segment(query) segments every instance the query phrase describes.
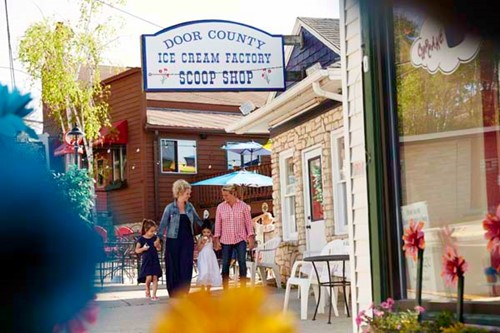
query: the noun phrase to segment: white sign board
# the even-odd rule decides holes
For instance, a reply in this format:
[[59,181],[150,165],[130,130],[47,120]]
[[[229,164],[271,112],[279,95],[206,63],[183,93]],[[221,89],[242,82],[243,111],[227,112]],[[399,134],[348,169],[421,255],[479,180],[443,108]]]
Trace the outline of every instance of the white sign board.
[[229,91],[233,90],[274,91],[285,89],[285,76],[283,36],[279,35],[272,35],[253,27],[239,23],[219,20],[204,20],[183,23],[162,30],[152,35],[142,35],[142,63],[144,91]]
[[448,75],[453,73],[457,69],[461,63],[466,63],[471,61],[475,58],[479,51],[480,41],[477,37],[459,30],[444,26],[440,23],[431,19],[427,19],[423,24],[421,28],[419,37],[414,41],[411,47],[411,61],[414,67],[424,67],[429,73],[434,74],[439,71],[444,74]]

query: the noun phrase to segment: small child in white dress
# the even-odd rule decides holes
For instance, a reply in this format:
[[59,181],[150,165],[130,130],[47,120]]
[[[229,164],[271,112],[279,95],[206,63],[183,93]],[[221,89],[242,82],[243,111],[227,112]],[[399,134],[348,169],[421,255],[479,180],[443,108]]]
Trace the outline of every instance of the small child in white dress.
[[217,259],[213,247],[213,238],[210,224],[204,223],[202,227],[202,234],[197,244],[198,250],[199,251],[197,263],[198,269],[198,274],[197,285],[202,287],[203,291],[206,287],[209,292],[212,286],[218,287],[222,285],[222,280]]

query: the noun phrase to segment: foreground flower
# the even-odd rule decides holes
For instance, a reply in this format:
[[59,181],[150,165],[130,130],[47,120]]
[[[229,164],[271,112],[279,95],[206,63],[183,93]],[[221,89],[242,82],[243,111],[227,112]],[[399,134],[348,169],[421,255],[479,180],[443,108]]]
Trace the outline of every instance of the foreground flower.
[[403,249],[406,253],[407,256],[412,256],[413,260],[417,259],[418,250],[424,250],[425,246],[424,232],[422,230],[424,225],[423,221],[418,222],[418,225],[414,220],[410,220],[409,224],[409,228],[405,229],[405,232],[403,236],[404,244]]
[[57,325],[54,329],[54,333],[62,332],[73,333],[83,333],[88,331],[88,326],[95,323],[97,320],[98,312],[98,308],[95,301],[92,301],[83,309],[72,319],[66,323]]
[[365,310],[361,310],[363,311],[359,312],[355,320],[355,321],[357,325],[357,327],[361,327],[360,326],[363,322],[365,318]]
[[488,240],[487,248],[491,253],[496,252],[500,254],[500,204],[497,209],[496,215],[488,214],[483,222],[483,228],[486,232],[485,235],[485,239]]
[[162,317],[156,327],[155,332],[164,333],[172,333],[176,332],[191,333],[252,333],[256,332],[277,333],[290,333],[295,332],[295,326],[291,317],[283,313],[279,307],[272,307],[264,292],[261,288],[236,288],[223,292],[221,296],[203,292],[193,293],[184,298],[176,300],[169,309],[166,315]]
[[388,310],[392,310],[394,303],[395,303],[393,299],[392,298],[388,298],[385,302],[382,302],[380,306],[384,309]]
[[420,314],[425,312],[425,308],[421,306],[415,306],[415,307],[414,309]]
[[445,283],[451,286],[457,284],[458,278],[464,275],[468,268],[468,265],[464,258],[458,255],[456,249],[448,247],[445,255],[443,255],[443,266],[441,276],[445,278]]

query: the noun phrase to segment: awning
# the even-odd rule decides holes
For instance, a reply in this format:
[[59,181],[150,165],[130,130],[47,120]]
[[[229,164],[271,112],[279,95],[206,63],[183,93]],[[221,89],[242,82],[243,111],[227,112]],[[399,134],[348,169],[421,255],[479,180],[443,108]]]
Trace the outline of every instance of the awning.
[[[54,154],[54,156],[62,156],[68,154],[74,154],[74,146],[70,145],[66,144],[68,143],[63,143],[55,149]],[[78,152],[80,155],[83,154],[83,149],[81,146],[78,148]]]
[[99,145],[104,146],[102,145],[119,144],[128,144],[128,120],[122,120],[117,122],[112,123],[110,127],[101,128],[99,132],[100,132],[99,139],[94,141],[94,146]]

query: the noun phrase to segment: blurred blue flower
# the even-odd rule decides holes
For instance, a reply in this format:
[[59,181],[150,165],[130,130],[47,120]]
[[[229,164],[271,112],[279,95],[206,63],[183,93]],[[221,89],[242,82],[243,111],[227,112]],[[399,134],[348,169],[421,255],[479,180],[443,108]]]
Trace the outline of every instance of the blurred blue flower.
[[11,92],[9,92],[8,86],[0,85],[0,136],[15,138],[20,132],[24,132],[33,138],[37,138],[36,133],[24,123],[23,118],[34,111],[26,106],[31,102],[31,98],[29,94],[22,95],[16,88]]

